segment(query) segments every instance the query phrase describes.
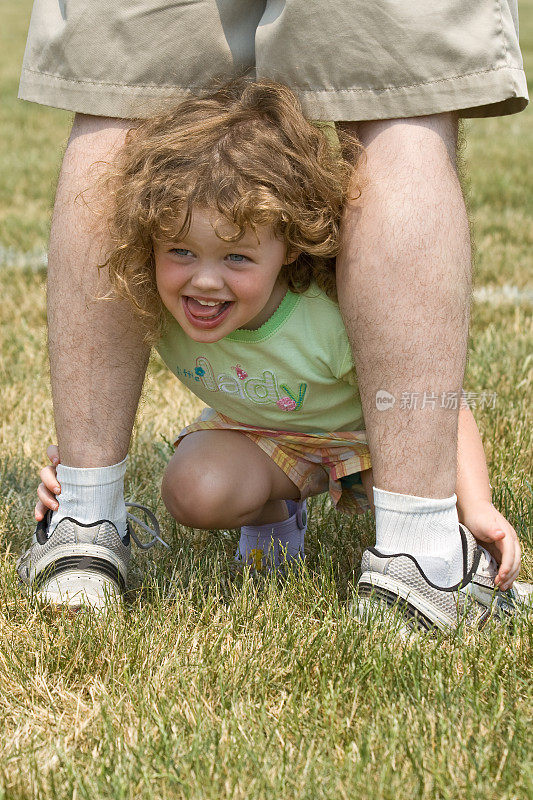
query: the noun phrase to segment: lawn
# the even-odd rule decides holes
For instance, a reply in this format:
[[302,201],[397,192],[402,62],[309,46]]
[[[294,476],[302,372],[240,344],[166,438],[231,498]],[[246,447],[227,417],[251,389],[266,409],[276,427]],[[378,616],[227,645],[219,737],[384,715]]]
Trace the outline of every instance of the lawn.
[[[199,402],[176,382],[155,356],[151,361],[132,445],[127,494],[157,510],[170,550],[135,556],[129,599],[123,610],[102,618],[54,613],[20,594],[13,565],[32,529],[32,508],[45,446],[54,438],[46,352],[45,253],[54,189],[71,118],[67,113],[16,101],[16,88],[31,5],[30,0],[0,0],[0,121],[2,140],[0,155],[1,396],[0,423],[0,798],[164,798],[257,800],[343,798],[514,800],[533,797],[532,680],[533,623],[530,617],[511,630],[400,639],[393,632],[354,620],[347,603],[363,548],[373,540],[372,520],[336,516],[321,498],[313,502],[307,546],[308,570],[282,586],[233,577],[230,566],[238,533],[193,531],[174,525],[159,499],[159,480],[169,452],[168,438],[199,411]],[[495,502],[515,527],[524,545],[524,578],[533,579],[533,512],[531,418],[533,355],[531,264],[532,158],[531,111],[509,118],[471,121],[465,125],[468,203],[476,240],[475,289],[465,386],[470,392],[496,394],[494,403],[473,408],[485,445]],[[533,75],[533,0],[522,0],[521,35],[526,64]]]

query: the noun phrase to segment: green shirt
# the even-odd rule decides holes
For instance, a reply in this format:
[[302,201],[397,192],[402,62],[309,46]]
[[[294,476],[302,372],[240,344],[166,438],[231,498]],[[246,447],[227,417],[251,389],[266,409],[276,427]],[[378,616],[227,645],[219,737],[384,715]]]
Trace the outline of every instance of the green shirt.
[[224,415],[244,424],[278,430],[309,432],[357,431],[365,429],[349,343],[338,305],[314,284],[304,293],[296,294],[288,291],[278,308],[266,323],[256,330],[238,329],[218,342],[210,344],[197,343],[188,337],[174,319],[169,317],[167,328],[157,345],[157,350],[170,370],[196,395],[208,405]]

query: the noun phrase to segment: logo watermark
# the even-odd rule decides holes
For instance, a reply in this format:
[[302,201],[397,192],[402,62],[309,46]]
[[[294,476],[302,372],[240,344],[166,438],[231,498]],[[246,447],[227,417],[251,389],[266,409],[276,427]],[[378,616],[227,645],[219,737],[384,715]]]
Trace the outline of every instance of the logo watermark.
[[399,399],[399,410],[419,410],[440,408],[454,410],[467,407],[472,408],[495,408],[497,392],[447,391],[438,393],[429,391],[419,392],[402,392],[400,397],[397,397],[385,389],[381,389],[376,392],[375,403],[378,411],[387,411],[394,407],[395,403]]
[[392,394],[385,390],[379,390],[376,394],[376,408],[381,411],[390,409],[395,405],[396,399]]

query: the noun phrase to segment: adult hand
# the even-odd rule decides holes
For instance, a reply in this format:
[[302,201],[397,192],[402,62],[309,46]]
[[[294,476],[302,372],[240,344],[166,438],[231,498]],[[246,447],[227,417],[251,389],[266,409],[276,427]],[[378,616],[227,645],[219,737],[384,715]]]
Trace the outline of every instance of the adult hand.
[[57,445],[50,445],[47,449],[47,454],[52,466],[46,466],[39,472],[42,483],[38,486],[37,493],[39,499],[35,507],[35,518],[38,522],[43,519],[49,509],[55,511],[58,507],[58,502],[56,496],[60,494],[61,488],[57,479],[56,468],[60,461],[59,450]]

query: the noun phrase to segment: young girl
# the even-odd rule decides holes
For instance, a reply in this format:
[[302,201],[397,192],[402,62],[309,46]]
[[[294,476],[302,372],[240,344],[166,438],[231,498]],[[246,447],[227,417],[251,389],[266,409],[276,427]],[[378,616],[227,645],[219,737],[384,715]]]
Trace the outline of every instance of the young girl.
[[[358,145],[346,138],[335,144],[325,129],[304,120],[294,95],[285,87],[264,81],[253,83],[242,80],[205,97],[187,99],[171,113],[140,123],[130,132],[115,164],[107,188],[113,199],[109,225],[114,246],[106,263],[117,293],[129,299],[168,368],[209,407],[175,439],[176,450],[163,476],[162,495],[167,509],[180,524],[209,529],[241,528],[240,554],[244,562],[263,567],[303,557],[306,497],[329,491],[336,508],[354,514],[373,509],[371,464],[350,347],[336,301],[335,270],[341,212],[349,197]],[[465,555],[463,586],[479,568],[467,529],[478,539],[487,543],[502,564],[487,586],[508,589],[518,574],[519,548],[515,531],[491,504],[490,488],[480,437],[468,406],[460,408],[457,497]],[[57,507],[51,488],[58,483],[53,468],[45,469],[35,516],[41,520],[47,508]]]

